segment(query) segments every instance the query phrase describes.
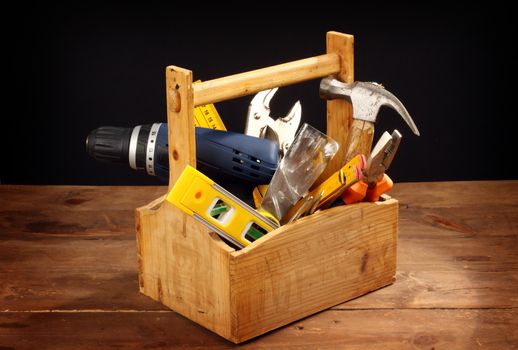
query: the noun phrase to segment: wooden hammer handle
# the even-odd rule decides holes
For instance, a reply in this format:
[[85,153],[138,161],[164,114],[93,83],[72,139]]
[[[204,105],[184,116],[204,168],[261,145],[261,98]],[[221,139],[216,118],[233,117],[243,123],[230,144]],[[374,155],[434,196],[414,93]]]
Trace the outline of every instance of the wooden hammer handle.
[[345,164],[357,155],[362,153],[366,158],[370,154],[373,141],[374,131],[374,124],[371,122],[360,120],[354,119],[350,128],[346,145],[347,153],[346,151],[345,157],[342,163]]

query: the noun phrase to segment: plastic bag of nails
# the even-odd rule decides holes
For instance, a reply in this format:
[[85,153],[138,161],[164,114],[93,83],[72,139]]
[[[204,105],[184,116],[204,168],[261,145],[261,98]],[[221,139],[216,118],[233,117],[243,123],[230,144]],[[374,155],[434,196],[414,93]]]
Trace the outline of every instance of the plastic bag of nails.
[[330,159],[335,155],[339,148],[339,144],[328,136],[306,123],[305,122],[298,132],[292,144],[280,163],[270,183],[267,191],[261,203],[261,208],[270,213],[280,221],[283,217],[298,200],[308,193],[308,191],[311,186],[325,169]]

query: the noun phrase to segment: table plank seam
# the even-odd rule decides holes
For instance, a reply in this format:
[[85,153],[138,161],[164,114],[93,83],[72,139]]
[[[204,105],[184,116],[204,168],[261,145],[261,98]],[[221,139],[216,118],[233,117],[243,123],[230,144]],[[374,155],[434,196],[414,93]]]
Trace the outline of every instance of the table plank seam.
[[[133,310],[129,309],[125,310],[118,310],[74,309],[57,309],[53,310],[0,310],[0,313],[176,313],[172,310]],[[403,308],[352,308],[348,309],[340,308],[331,308],[320,312],[333,311],[341,311],[345,312],[350,311],[375,311],[404,310],[438,310],[436,311],[445,310],[506,310],[510,311],[518,309],[518,307],[422,307],[410,308],[407,307]]]

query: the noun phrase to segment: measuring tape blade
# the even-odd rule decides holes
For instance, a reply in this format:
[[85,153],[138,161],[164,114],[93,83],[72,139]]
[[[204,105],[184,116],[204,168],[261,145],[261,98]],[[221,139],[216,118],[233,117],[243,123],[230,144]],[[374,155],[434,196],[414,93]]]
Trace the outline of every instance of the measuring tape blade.
[[[194,110],[194,122],[196,127],[208,128],[212,129],[225,131],[227,130],[218,112],[213,104],[207,104],[205,105],[197,106]],[[199,80],[193,83],[197,84],[202,82]]]

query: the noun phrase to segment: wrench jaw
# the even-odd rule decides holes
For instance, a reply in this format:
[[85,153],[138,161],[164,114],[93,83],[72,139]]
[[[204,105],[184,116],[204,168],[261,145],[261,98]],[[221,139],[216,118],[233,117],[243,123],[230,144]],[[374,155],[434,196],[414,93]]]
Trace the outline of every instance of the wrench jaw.
[[245,128],[245,134],[251,136],[260,137],[261,131],[269,124],[270,107],[269,105],[271,100],[279,88],[275,88],[261,91],[255,95],[250,104],[248,109],[247,120]]
[[277,132],[279,136],[279,145],[282,155],[285,155],[292,143],[299,125],[301,121],[301,116],[302,110],[300,101],[297,101],[292,107],[288,113],[285,117],[279,118],[275,121],[276,127]]
[[301,120],[301,105],[299,100],[294,104],[286,116],[274,119],[270,117],[270,102],[279,88],[275,88],[258,92],[252,100],[249,107],[245,131],[247,135],[269,139],[278,143],[281,157],[286,153],[292,143]]
[[263,98],[263,104],[265,111],[268,111],[264,114],[269,117],[270,109],[270,102],[278,90],[278,88],[272,88],[274,89],[265,90],[262,92],[266,92]]

